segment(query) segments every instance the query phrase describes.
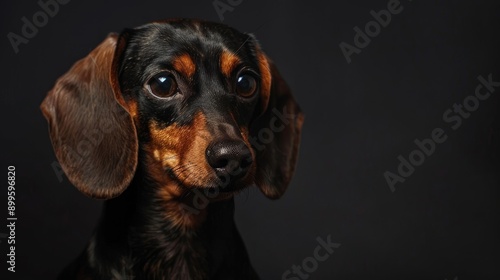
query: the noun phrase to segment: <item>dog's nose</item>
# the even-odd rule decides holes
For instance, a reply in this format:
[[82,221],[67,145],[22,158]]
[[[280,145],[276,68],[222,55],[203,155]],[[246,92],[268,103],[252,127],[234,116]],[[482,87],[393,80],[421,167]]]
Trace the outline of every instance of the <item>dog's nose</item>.
[[233,140],[224,140],[222,141],[214,142],[206,149],[206,157],[209,164],[216,172],[219,177],[229,177],[229,179],[238,179],[244,177],[247,173],[252,163],[252,158],[250,150],[243,141]]

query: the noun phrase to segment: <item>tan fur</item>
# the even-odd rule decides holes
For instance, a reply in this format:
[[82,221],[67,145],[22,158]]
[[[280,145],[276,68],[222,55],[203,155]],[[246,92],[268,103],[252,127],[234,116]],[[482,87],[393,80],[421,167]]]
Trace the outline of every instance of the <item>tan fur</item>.
[[237,67],[240,62],[240,59],[234,54],[227,50],[225,50],[221,53],[220,58],[220,67],[221,71],[226,77],[230,77],[232,73],[233,70]]
[[190,79],[191,79],[194,74],[196,70],[196,66],[189,54],[184,54],[177,57],[173,60],[173,66],[175,70],[184,76]]

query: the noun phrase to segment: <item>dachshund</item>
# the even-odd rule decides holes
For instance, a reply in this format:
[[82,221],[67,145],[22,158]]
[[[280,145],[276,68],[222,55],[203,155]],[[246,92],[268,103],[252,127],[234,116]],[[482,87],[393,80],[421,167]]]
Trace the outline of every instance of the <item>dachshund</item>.
[[257,186],[264,195],[273,200],[282,196],[290,182],[296,166],[303,118],[303,113],[276,67],[263,51],[253,35],[240,32],[223,24],[191,19],[174,19],[155,22],[125,30],[120,34],[112,33],[84,58],[76,62],[69,71],[58,79],[41,104],[41,110],[48,122],[50,138],[57,158],[69,180],[79,191],[92,198],[105,199],[102,215],[94,234],[81,254],[59,274],[59,279],[260,279],[252,267],[244,244],[234,222],[234,196],[248,187]]

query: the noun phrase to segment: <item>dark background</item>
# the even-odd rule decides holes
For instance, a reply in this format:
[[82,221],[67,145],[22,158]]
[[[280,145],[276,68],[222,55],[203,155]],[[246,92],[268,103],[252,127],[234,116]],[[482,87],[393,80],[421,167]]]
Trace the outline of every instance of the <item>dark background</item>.
[[[262,279],[281,279],[283,272],[313,255],[317,237],[327,238],[342,245],[310,275],[310,279],[500,279],[500,112],[500,87],[455,131],[443,119],[444,112],[474,92],[479,74],[500,82],[499,1],[400,1],[404,9],[359,53],[352,56],[352,63],[348,64],[339,47],[340,42],[353,43],[355,25],[362,28],[372,19],[369,11],[386,9],[388,0],[342,1],[244,1],[225,14],[223,22],[242,31],[254,33],[269,56],[276,62],[306,114],[299,163],[294,179],[285,196],[277,201],[270,201],[254,189],[237,197],[236,219],[254,265]],[[6,274],[6,240],[0,238],[0,266],[2,279],[53,279],[58,271],[82,250],[99,218],[101,202],[92,200],[79,193],[65,178],[61,183],[50,165],[55,159],[47,131],[47,125],[40,112],[38,106],[55,81],[78,59],[84,56],[110,33],[162,18],[187,17],[221,21],[210,1],[70,1],[26,44],[15,54],[7,38],[9,32],[20,34],[23,15],[30,19],[40,8],[36,1],[3,1],[0,9],[1,61],[1,177],[0,206],[6,209],[7,165],[15,165],[17,178],[17,251],[16,274]],[[392,193],[383,176],[385,171],[397,172],[398,155],[405,157],[415,148],[414,139],[430,138],[432,129],[442,127],[449,136],[404,183],[398,183]],[[7,210],[1,210],[0,218],[4,224]],[[8,231],[2,225],[0,234]]]

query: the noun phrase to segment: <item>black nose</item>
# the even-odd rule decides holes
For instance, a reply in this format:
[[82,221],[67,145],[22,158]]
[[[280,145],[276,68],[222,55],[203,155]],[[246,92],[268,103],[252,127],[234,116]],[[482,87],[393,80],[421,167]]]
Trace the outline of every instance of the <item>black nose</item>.
[[246,144],[242,141],[228,140],[215,142],[208,147],[206,151],[206,157],[209,164],[216,172],[219,178],[225,177],[233,180],[244,177],[247,173],[249,168],[252,163],[252,158],[251,153]]

